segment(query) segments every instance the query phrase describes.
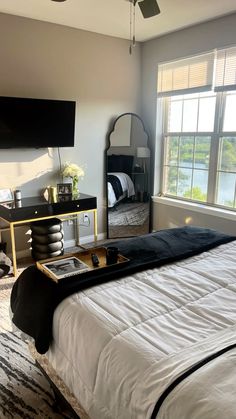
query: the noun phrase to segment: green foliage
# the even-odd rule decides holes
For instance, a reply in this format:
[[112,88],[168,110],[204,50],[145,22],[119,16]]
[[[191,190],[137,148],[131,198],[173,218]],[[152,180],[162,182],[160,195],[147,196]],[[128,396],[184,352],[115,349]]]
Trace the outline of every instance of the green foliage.
[[200,164],[208,166],[209,161],[210,147],[210,137],[196,137],[194,143],[194,137],[187,137],[181,136],[179,137],[170,137],[168,143],[168,160],[170,164],[178,164],[178,162],[183,165],[186,163],[188,164],[193,162],[194,157],[194,164]]
[[204,194],[200,188],[200,187],[197,186],[192,188],[192,192],[191,193],[191,189],[187,190],[184,194],[183,196],[186,198],[188,198],[204,202],[206,202],[207,197],[205,193]]
[[236,171],[236,143],[235,138],[231,138],[230,137],[226,138],[223,138],[222,140],[221,169],[224,170],[232,171]]

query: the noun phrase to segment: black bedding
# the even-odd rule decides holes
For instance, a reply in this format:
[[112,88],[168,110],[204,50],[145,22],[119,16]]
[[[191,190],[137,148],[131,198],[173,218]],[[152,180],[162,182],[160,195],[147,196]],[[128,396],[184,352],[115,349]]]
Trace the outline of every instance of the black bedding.
[[109,246],[113,245],[118,247],[121,254],[130,259],[129,263],[120,266],[119,269],[115,266],[99,271],[92,271],[60,280],[58,284],[49,279],[40,271],[35,266],[31,266],[23,271],[15,283],[11,295],[11,307],[13,314],[13,323],[21,330],[34,338],[36,348],[39,353],[44,353],[48,350],[52,336],[52,323],[54,310],[62,300],[72,294],[81,290],[101,283],[110,281],[138,271],[155,267],[196,255],[202,252],[231,241],[236,240],[236,236],[231,236],[212,230],[203,228],[187,226],[186,227],[164,230],[138,237],[113,242],[109,242]]

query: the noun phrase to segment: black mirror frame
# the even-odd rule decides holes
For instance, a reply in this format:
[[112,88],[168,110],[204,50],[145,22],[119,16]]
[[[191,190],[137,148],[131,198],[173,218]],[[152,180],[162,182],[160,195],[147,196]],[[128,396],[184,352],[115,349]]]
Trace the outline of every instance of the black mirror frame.
[[[108,165],[107,152],[111,146],[110,138],[112,133],[114,132],[117,121],[122,117],[126,116],[127,115],[136,116],[134,117],[138,118],[142,125],[144,133],[147,135],[147,141],[149,140],[149,136],[147,131],[141,118],[138,114],[131,112],[127,112],[120,115],[116,118],[114,119],[112,123],[112,127],[108,132],[106,139],[106,142],[107,146],[104,151],[105,163],[104,168],[105,166],[105,187],[106,207],[106,223],[107,239],[111,239],[109,236],[108,212],[108,194],[107,181],[108,181],[107,177],[108,169]],[[149,232],[151,231],[151,227],[152,223],[151,222],[151,202],[150,200],[149,207]],[[132,237],[134,236],[127,236],[123,238],[127,238]],[[115,240],[115,237],[111,237],[114,238]]]

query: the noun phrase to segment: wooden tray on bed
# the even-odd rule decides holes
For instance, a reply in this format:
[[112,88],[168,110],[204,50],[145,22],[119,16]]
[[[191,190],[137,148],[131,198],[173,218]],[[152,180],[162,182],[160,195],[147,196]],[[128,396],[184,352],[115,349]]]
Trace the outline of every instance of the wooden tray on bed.
[[[74,253],[70,253],[62,256],[41,260],[36,262],[36,266],[46,275],[54,281],[57,282],[61,279],[86,272],[91,271],[113,268],[122,264],[129,262],[129,259],[118,253],[118,258],[116,263],[107,265],[106,262],[106,247],[98,247],[96,248],[91,248],[87,250],[79,252]],[[99,266],[93,266],[91,257],[92,253],[96,254],[99,260]]]

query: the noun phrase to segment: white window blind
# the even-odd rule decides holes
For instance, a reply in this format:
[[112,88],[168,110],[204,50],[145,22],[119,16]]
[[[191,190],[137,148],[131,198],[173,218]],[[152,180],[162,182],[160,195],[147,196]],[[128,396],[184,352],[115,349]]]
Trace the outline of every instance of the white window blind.
[[215,91],[230,90],[236,90],[236,47],[233,47],[221,50],[217,50],[216,55],[216,61],[215,82]]
[[169,96],[211,90],[213,81],[214,59],[214,51],[208,53],[168,63],[165,63],[158,65],[158,81],[157,88],[158,96]]

